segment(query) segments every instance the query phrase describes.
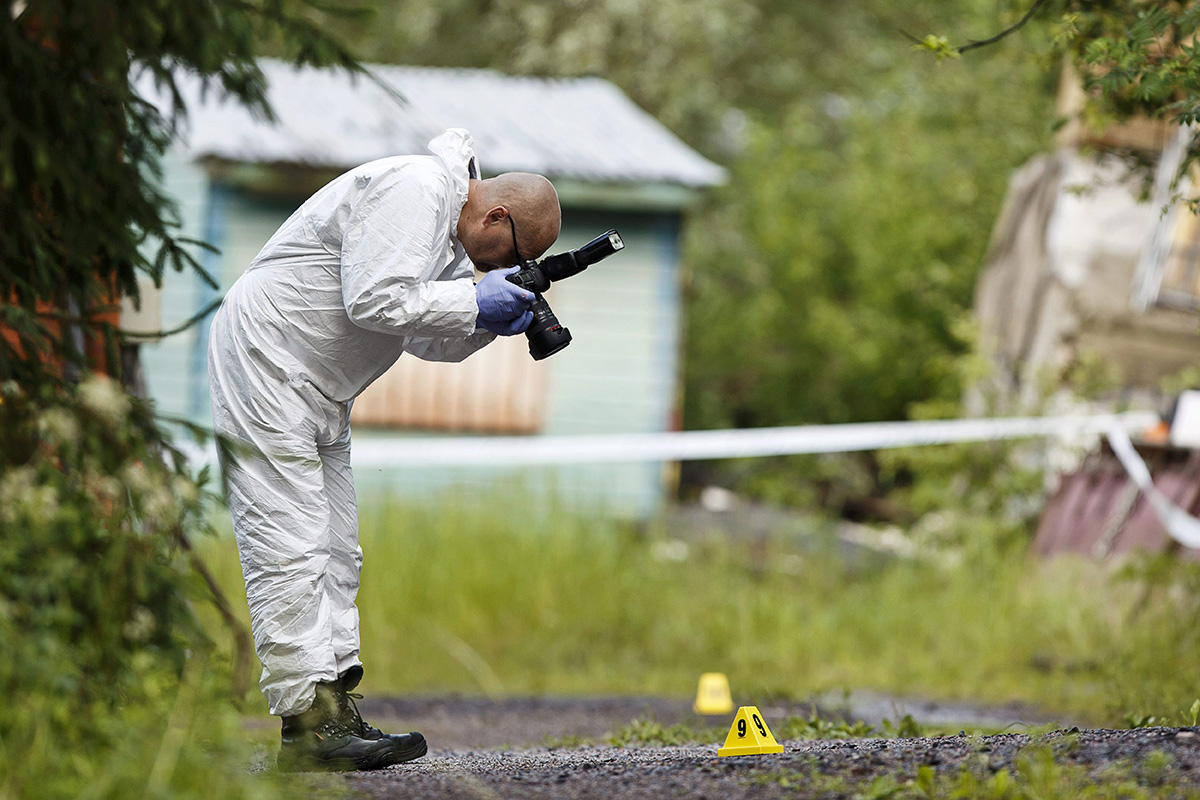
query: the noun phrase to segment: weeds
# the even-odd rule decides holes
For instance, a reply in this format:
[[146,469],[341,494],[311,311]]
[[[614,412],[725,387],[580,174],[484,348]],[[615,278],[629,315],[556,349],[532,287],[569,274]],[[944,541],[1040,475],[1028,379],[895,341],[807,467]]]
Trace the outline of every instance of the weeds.
[[983,800],[1014,800],[1018,798],[1037,798],[1041,800],[1097,800],[1115,798],[1142,800],[1165,795],[1190,798],[1200,797],[1200,790],[1180,785],[1169,776],[1170,760],[1160,753],[1153,753],[1136,763],[1118,762],[1100,774],[1093,775],[1086,766],[1057,763],[1051,748],[1035,745],[1024,750],[1017,759],[1015,769],[1002,769],[992,772],[986,768],[964,768],[954,775],[935,774],[930,770],[907,787],[903,797],[936,800],[968,797]]
[[108,379],[92,378],[72,389],[27,391],[12,382],[0,383],[0,683],[6,702],[0,705],[0,799],[82,797],[103,800],[122,798],[266,798],[283,794],[274,776],[249,775],[250,754],[237,713],[228,700],[228,659],[216,654],[193,607],[208,607],[213,631],[225,641],[228,632],[217,610],[207,606],[209,593],[190,548],[205,529],[201,486],[162,457],[149,408],[129,398]]
[[909,714],[905,714],[897,723],[893,723],[890,719],[885,719],[881,722],[886,735],[893,738],[911,738],[929,735],[920,724]]
[[879,728],[860,720],[830,719],[822,718],[815,710],[809,717],[794,715],[788,717],[780,727],[778,739],[808,739],[812,740],[835,739],[892,738],[911,738],[931,735],[930,731],[915,720],[910,714],[906,714],[897,722],[893,722],[889,719],[884,719]]
[[571,734],[560,736],[546,736],[543,740],[543,746],[550,750],[563,749],[576,749],[594,744],[595,740],[582,736]]
[[880,731],[865,722],[860,721],[830,720],[822,718],[815,712],[807,718],[800,716],[791,716],[780,726],[777,738],[782,739],[845,739],[876,738],[880,737]]
[[696,729],[682,723],[664,726],[652,719],[648,720],[634,719],[631,723],[605,739],[613,747],[640,746],[675,746],[692,743],[701,744],[719,743],[724,740],[726,731],[718,728],[710,728]]
[[1196,727],[1200,713],[1200,699],[1196,699],[1188,709],[1179,712],[1178,716],[1174,719],[1168,716],[1158,716],[1151,714],[1125,713],[1124,721],[1127,728],[1131,729],[1155,727],[1167,727],[1177,725]]

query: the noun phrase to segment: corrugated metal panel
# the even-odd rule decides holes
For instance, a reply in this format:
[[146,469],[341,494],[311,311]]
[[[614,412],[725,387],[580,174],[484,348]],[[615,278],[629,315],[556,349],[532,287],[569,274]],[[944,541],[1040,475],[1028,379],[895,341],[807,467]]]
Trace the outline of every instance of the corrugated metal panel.
[[448,431],[502,433],[535,433],[543,427],[545,412],[546,365],[532,360],[528,353],[525,336],[500,339],[459,364],[425,362],[410,356],[403,357],[354,401],[352,424],[363,427],[418,429]]
[[1034,547],[1035,552],[1046,555],[1065,552],[1089,554],[1094,542],[1089,532],[1101,528],[1104,522],[1097,523],[1096,519],[1108,519],[1102,510],[1096,509],[1097,501],[1110,500],[1106,505],[1110,508],[1119,496],[1125,477],[1118,466],[1116,472],[1108,465],[1104,468],[1064,476],[1057,491],[1047,504],[1040,521]]
[[[1197,454],[1192,453],[1181,458],[1170,458],[1172,451],[1165,449],[1151,455],[1149,463],[1152,469],[1155,486],[1168,497],[1185,509],[1194,510],[1200,476],[1197,470]],[[1136,550],[1160,551],[1170,546],[1172,542],[1158,518],[1144,498],[1140,496],[1128,518],[1113,541],[1111,552],[1116,556]],[[1177,454],[1187,454],[1189,451],[1173,451]]]
[[[277,125],[254,119],[241,105],[202,95],[199,81],[189,76],[179,81],[190,112],[187,142],[192,157],[214,156],[234,161],[346,168],[389,155],[424,153],[427,142],[447,127],[466,127],[474,135],[483,169],[489,173],[527,171],[593,182],[658,182],[700,187],[723,182],[725,170],[699,155],[607,81],[597,78],[551,79],[506,76],[490,70],[443,69],[371,65],[372,73],[405,97],[403,105],[373,81],[329,70],[299,69],[275,60],[261,62],[269,83],[269,99],[277,117]],[[157,97],[151,82],[142,80],[138,87],[147,97]]]
[[[1160,551],[1175,547],[1154,511],[1132,484],[1109,449],[1105,447],[1080,470],[1063,477],[1057,490],[1047,503],[1040,520],[1034,542],[1034,551],[1043,555],[1072,553],[1100,558],[1126,555],[1136,551]],[[1156,486],[1181,507],[1195,513],[1200,507],[1200,452],[1154,445],[1141,444],[1137,447],[1150,469]]]

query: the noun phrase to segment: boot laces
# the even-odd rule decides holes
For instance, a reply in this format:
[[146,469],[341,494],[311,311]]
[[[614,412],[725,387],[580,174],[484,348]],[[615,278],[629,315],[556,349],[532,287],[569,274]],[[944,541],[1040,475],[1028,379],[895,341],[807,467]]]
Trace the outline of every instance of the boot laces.
[[364,699],[362,694],[343,691],[339,693],[339,722],[351,730],[357,735],[361,736],[369,733],[370,727],[363,719],[355,703],[355,699]]
[[357,735],[357,731],[345,721],[339,717],[330,717],[322,722],[312,730],[321,739],[350,735],[351,736]]

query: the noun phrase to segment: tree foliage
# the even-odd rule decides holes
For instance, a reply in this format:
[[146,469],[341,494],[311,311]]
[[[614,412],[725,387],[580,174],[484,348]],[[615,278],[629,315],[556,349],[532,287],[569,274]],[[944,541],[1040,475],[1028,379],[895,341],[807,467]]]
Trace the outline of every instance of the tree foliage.
[[[174,81],[182,69],[198,74],[207,89],[269,116],[255,54],[268,39],[299,63],[357,68],[351,56],[315,23],[282,0],[207,0],[200,2],[70,0],[30,0],[8,5],[0,27],[0,293],[0,657],[0,796],[244,796],[264,788],[248,788],[242,760],[235,769],[221,763],[229,717],[218,709],[198,710],[210,697],[213,671],[203,666],[211,645],[194,616],[193,601],[209,596],[204,571],[188,547],[205,529],[202,486],[172,454],[159,419],[111,378],[91,377],[77,338],[84,333],[108,343],[108,369],[118,371],[119,330],[97,316],[124,295],[136,297],[139,275],[160,282],[166,270],[200,270],[176,232],[176,210],[156,186],[157,159],[187,113]],[[165,115],[141,96],[132,78],[141,77],[177,100]]]
[[695,427],[904,419],[913,403],[960,396],[963,387],[953,361],[972,347],[969,317],[975,282],[1011,169],[1048,144],[1051,121],[1047,74],[1036,62],[1010,47],[975,65],[923,63],[905,55],[909,45],[896,30],[867,30],[853,54],[870,53],[878,65],[871,79],[832,79],[776,120],[765,114],[751,115],[746,147],[732,165],[730,183],[718,192],[689,229],[687,253],[690,270],[686,418]]
[[880,0],[855,0],[835,6],[774,0],[589,0],[552,4],[505,0],[365,0],[371,16],[339,23],[338,30],[365,60],[424,65],[493,68],[506,73],[559,77],[598,75],[612,81],[691,145],[724,161],[736,155],[736,126],[744,113],[760,113],[775,121],[782,120],[794,104],[808,102],[834,86],[864,86],[906,56],[898,29],[960,18],[953,0],[927,0],[902,6]]
[[[1087,93],[1083,117],[1095,129],[1138,116],[1165,119],[1181,124],[1200,122],[1200,45],[1195,38],[1200,26],[1200,6],[1192,0],[1162,0],[1156,3],[1139,0],[1106,0],[1100,3],[1083,0],[1033,0],[1016,24],[985,40],[955,47],[946,36],[929,35],[918,47],[935,52],[939,57],[955,56],[972,48],[997,42],[1029,20],[1049,33],[1049,54],[1064,58],[1076,67]],[[1194,139],[1186,169],[1194,159],[1198,148]]]
[[[15,335],[0,337],[0,379],[43,380],[46,365],[56,359],[79,359],[60,323],[90,317],[122,296],[137,298],[139,273],[160,283],[165,270],[201,270],[175,231],[177,220],[171,203],[149,178],[157,174],[156,160],[187,113],[175,82],[177,69],[198,73],[206,89],[245,104],[268,117],[264,78],[253,60],[262,39],[275,39],[299,62],[355,68],[353,59],[312,23],[292,11],[282,0],[173,3],[163,0],[121,3],[32,0],[17,5],[0,23],[0,167],[0,217],[5,223],[5,236],[0,239],[0,323]],[[145,77],[176,101],[166,116],[140,95],[131,77]],[[98,323],[95,334],[106,337],[111,355],[117,338],[111,326]]]

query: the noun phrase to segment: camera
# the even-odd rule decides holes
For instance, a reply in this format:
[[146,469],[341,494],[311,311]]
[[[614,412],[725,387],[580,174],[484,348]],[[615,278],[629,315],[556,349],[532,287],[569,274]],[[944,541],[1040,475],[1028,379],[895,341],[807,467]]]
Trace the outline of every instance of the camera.
[[507,276],[506,280],[535,293],[535,298],[529,309],[533,315],[533,320],[525,333],[528,341],[530,354],[534,360],[542,360],[566,347],[571,342],[571,335],[568,329],[561,324],[542,295],[553,282],[578,274],[591,265],[624,248],[624,243],[616,230],[610,230],[577,249],[545,257],[539,262],[526,261],[519,272]]

